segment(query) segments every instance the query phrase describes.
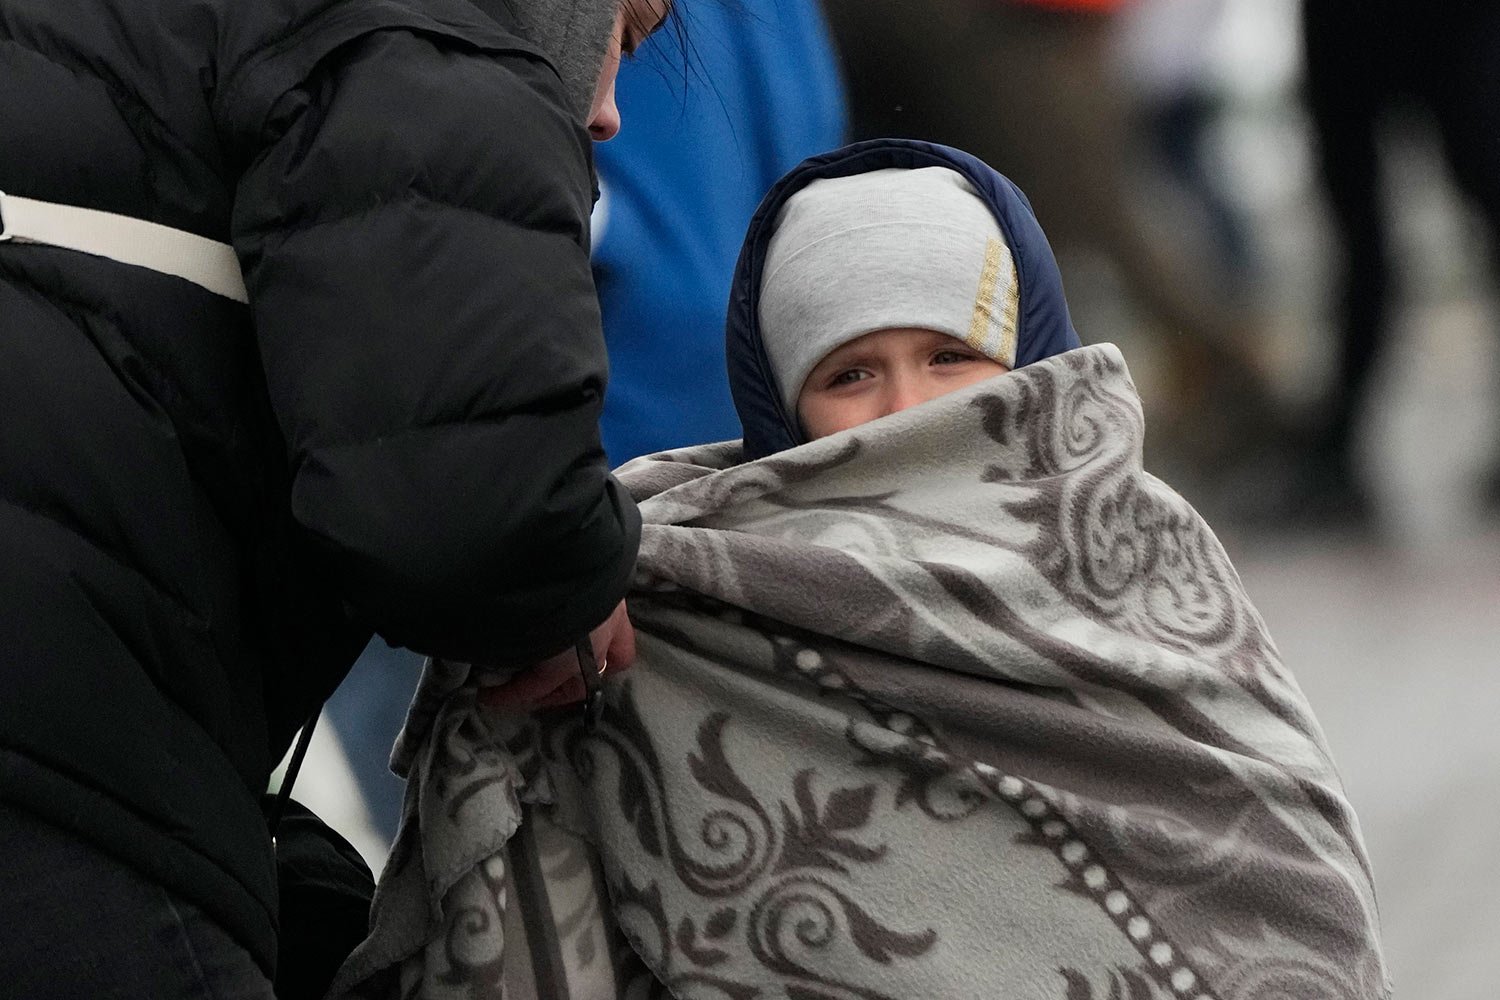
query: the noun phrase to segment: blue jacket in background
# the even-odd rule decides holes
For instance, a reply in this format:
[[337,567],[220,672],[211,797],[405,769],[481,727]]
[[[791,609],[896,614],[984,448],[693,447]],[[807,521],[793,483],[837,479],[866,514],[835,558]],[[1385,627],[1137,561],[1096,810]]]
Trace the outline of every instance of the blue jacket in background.
[[737,437],[741,431],[725,377],[723,322],[733,271],[747,225],[766,190],[801,160],[845,141],[846,111],[831,42],[817,0],[759,0],[755,3],[681,4],[681,34],[667,28],[620,68],[616,95],[624,126],[618,138],[596,149],[602,196],[595,213],[594,264],[612,370],[602,421],[604,444],[612,465],[662,449]]
[[810,157],[794,169],[766,195],[747,231],[736,270],[726,323],[727,362],[732,393],[743,429],[725,437],[743,436],[746,458],[751,460],[805,443],[798,419],[784,407],[761,337],[758,319],[758,301],[765,256],[782,207],[791,195],[816,179],[850,176],[879,169],[945,167],[964,176],[991,209],[1012,252],[1018,276],[1019,310],[1016,363],[1018,368],[1082,345],[1070,319],[1058,265],[1028,199],[1013,182],[970,154],[941,145],[906,139],[875,139]]

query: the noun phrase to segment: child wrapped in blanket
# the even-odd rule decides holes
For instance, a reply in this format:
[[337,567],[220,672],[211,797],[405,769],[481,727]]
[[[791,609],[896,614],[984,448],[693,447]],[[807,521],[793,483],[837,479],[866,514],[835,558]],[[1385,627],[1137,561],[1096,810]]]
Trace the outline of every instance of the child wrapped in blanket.
[[632,607],[640,650],[636,668],[606,684],[606,712],[593,730],[566,715],[499,718],[473,704],[478,679],[434,670],[426,679],[394,762],[411,776],[406,822],[377,899],[373,938],[346,970],[361,995],[481,996],[632,997],[910,998],[1364,1000],[1389,996],[1369,866],[1352,811],[1318,726],[1214,535],[1184,500],[1142,469],[1140,402],[1117,349],[1078,346],[1051,251],[1023,194],[989,167],[951,148],[880,139],[809,159],[768,194],[748,233],[729,307],[726,354],[745,438],[638,459],[617,473],[639,503],[645,525]]

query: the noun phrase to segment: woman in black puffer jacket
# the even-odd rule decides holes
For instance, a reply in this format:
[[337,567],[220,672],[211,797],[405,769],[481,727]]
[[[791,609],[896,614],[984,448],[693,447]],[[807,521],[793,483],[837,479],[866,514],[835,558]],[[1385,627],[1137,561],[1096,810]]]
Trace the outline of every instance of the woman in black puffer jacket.
[[424,654],[525,665],[627,626],[618,610],[634,560],[639,518],[607,472],[596,426],[607,371],[588,259],[590,139],[613,134],[612,66],[661,20],[665,0],[524,0],[0,0],[0,193],[130,215],[234,245],[244,271],[249,307],[167,274],[57,247],[0,243],[0,901],[0,993],[24,997],[270,995],[276,924],[272,854],[257,801],[294,731],[336,686],[372,631]]

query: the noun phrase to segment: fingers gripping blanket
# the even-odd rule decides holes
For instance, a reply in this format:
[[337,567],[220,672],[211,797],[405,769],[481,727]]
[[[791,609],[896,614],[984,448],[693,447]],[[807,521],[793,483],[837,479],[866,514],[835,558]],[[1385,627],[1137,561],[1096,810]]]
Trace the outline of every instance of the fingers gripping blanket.
[[420,997],[649,996],[855,1000],[1000,997],[1069,1000],[1361,1000],[1388,996],[1371,881],[1356,822],[1315,721],[1216,539],[1188,503],[1142,470],[1140,404],[1118,351],[1103,345],[1071,352],[843,434],[745,465],[731,443],[643,459],[620,472],[647,521],[631,609],[641,645],[637,668],[609,684],[608,710],[593,734],[574,721],[490,717],[475,711],[470,670],[431,666],[396,757],[410,775],[406,822],[377,899],[372,935],[341,974],[339,992]]

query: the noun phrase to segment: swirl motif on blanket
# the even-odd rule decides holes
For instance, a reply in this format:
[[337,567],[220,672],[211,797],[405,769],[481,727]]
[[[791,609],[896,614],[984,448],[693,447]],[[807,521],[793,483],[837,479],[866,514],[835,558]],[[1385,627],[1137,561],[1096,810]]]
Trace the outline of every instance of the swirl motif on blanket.
[[[813,769],[803,769],[793,778],[791,801],[779,801],[773,815],[736,773],[723,748],[727,713],[713,712],[698,727],[695,752],[686,759],[698,788],[721,804],[698,816],[694,846],[679,839],[666,804],[671,797],[637,707],[628,692],[618,700],[612,722],[588,738],[575,726],[560,729],[574,771],[587,786],[600,774],[600,752],[614,757],[620,809],[631,818],[637,846],[648,855],[670,865],[679,884],[705,900],[735,900],[716,908],[701,921],[687,914],[674,921],[657,886],[639,887],[627,875],[611,889],[619,921],[632,945],[674,992],[709,985],[731,996],[758,996],[754,983],[734,982],[710,971],[729,960],[730,934],[765,967],[792,981],[841,991],[864,1000],[886,1000],[886,994],[848,986],[810,967],[799,954],[828,950],[844,938],[868,959],[881,964],[927,952],[936,938],[931,929],[904,933],[880,924],[839,883],[856,867],[881,861],[887,848],[858,838],[870,823],[875,785],[833,789],[821,802],[812,785]],[[703,862],[694,851],[702,850],[722,861]]]

